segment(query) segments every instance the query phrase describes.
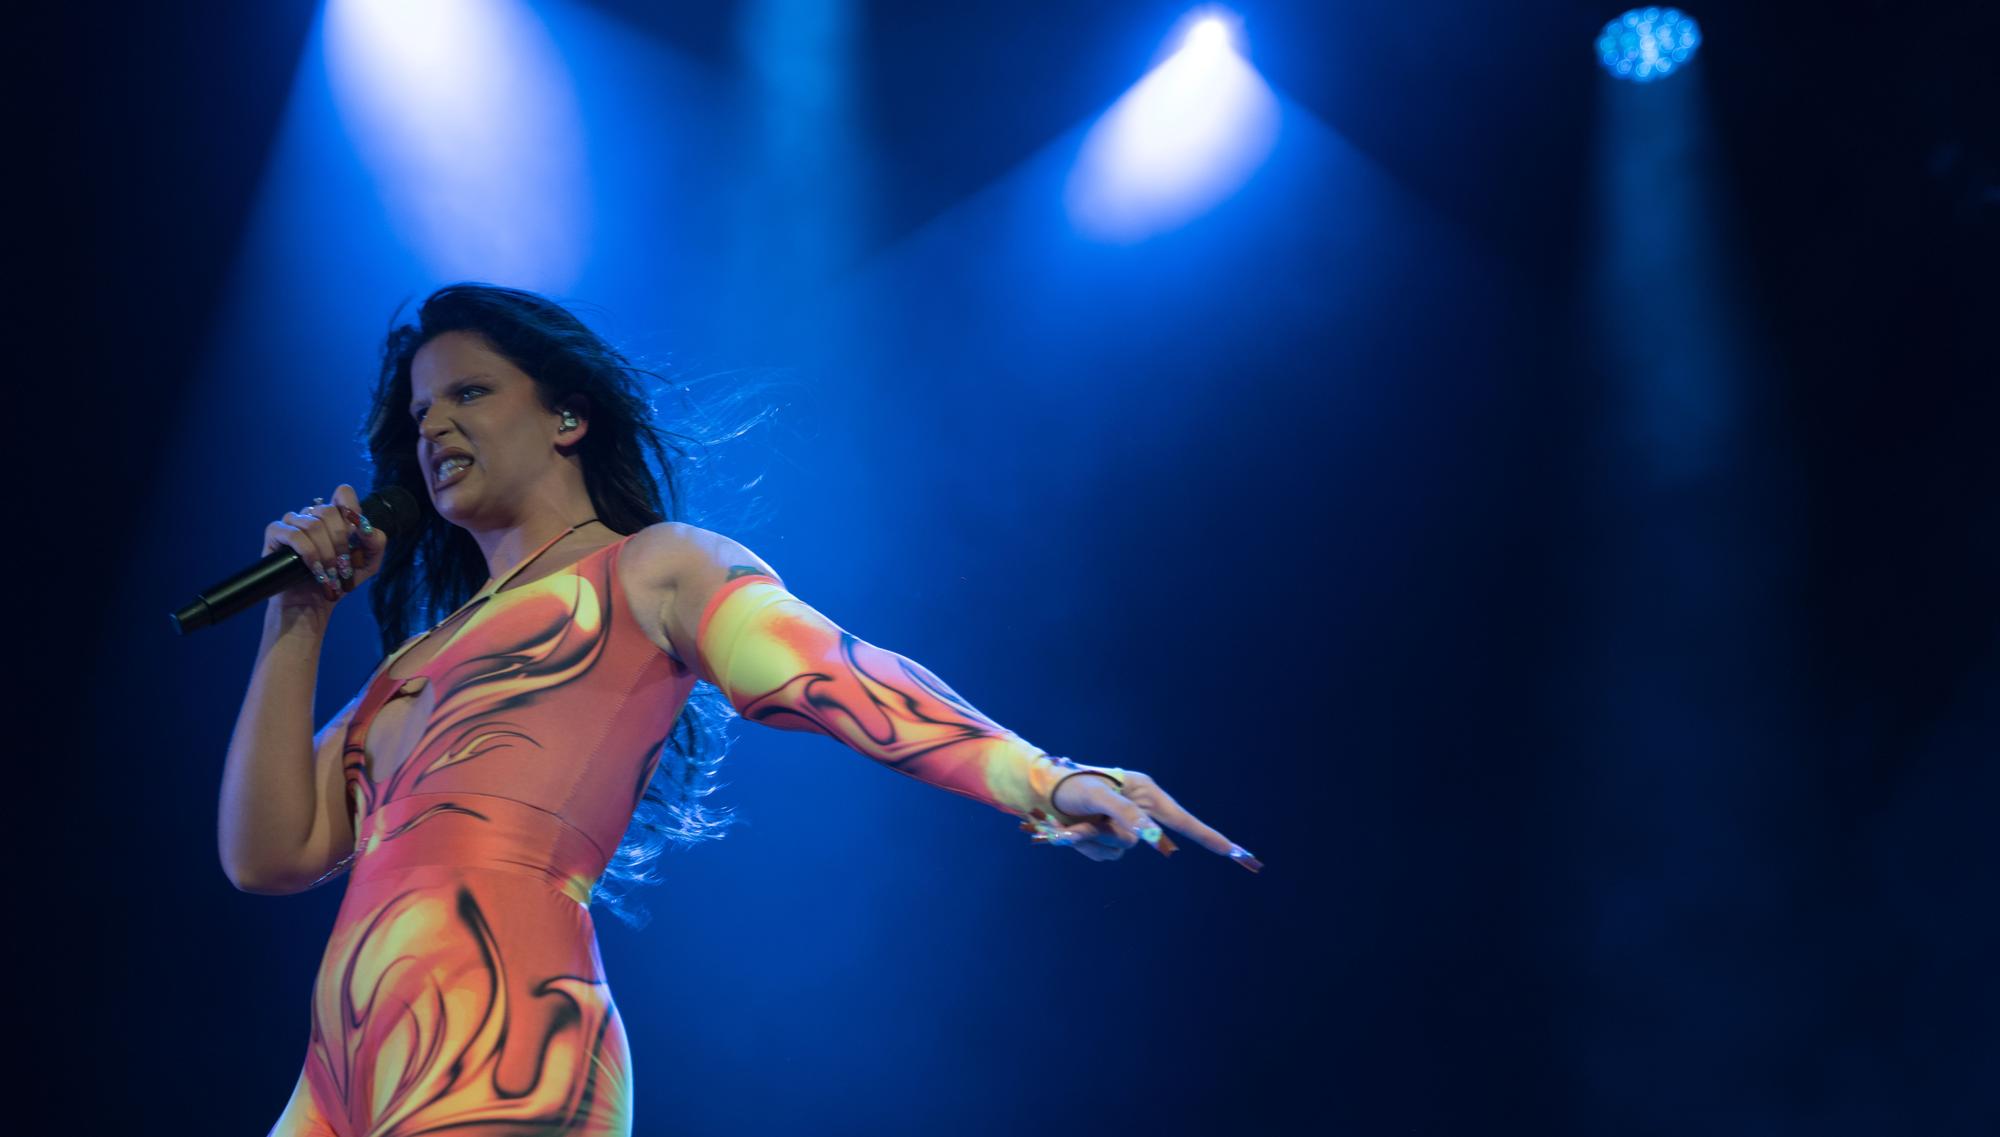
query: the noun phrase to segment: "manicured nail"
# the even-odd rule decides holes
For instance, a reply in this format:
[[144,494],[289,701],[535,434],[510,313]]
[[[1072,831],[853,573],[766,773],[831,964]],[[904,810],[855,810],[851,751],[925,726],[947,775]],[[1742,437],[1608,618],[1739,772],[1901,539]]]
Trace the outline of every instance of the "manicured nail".
[[1157,825],[1148,825],[1138,830],[1138,836],[1147,843],[1157,846],[1161,839],[1163,834],[1161,827]]
[[1228,855],[1248,870],[1254,872],[1261,871],[1262,863],[1247,850],[1232,843]]
[[359,523],[362,531],[365,533],[374,533],[374,528],[372,523],[364,512],[360,517]]
[[352,579],[353,573],[351,559],[349,555],[342,553],[337,558],[340,577],[344,580]]
[[322,563],[315,560],[311,565],[314,575],[321,584],[325,585],[329,583],[325,569]]

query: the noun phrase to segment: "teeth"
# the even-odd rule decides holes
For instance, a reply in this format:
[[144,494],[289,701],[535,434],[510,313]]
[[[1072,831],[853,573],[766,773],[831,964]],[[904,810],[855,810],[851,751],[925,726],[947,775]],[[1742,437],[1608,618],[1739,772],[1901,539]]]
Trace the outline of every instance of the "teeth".
[[434,481],[441,481],[471,464],[471,459],[461,456],[453,456],[438,464]]

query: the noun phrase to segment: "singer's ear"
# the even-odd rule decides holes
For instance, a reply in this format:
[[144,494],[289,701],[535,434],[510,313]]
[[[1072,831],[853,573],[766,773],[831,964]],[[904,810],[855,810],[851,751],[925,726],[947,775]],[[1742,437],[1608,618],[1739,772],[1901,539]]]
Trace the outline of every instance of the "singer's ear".
[[577,394],[566,398],[555,407],[558,416],[568,414],[573,416],[575,425],[571,426],[559,417],[556,442],[565,454],[572,453],[588,432],[590,423],[590,401],[585,395]]

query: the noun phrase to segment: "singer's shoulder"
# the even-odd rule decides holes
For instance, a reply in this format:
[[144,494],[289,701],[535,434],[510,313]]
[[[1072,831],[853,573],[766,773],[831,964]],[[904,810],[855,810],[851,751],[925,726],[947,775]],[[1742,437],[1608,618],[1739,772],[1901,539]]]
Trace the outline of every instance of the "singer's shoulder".
[[648,638],[679,661],[690,660],[701,617],[710,599],[728,582],[745,575],[765,575],[781,581],[774,569],[747,547],[723,534],[682,522],[663,522],[633,533],[620,557],[619,576],[628,601]]
[[770,565],[741,542],[712,530],[682,522],[662,522],[633,533],[622,556],[621,573],[629,583],[662,588],[671,591],[683,585],[756,573],[779,578]]

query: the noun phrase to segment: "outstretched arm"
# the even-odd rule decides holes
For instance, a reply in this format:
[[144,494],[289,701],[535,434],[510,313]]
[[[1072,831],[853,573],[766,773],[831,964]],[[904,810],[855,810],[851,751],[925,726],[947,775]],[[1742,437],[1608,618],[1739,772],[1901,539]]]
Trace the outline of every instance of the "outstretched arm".
[[1037,838],[1067,845],[1087,835],[1126,848],[1143,838],[1165,854],[1173,850],[1155,818],[1250,866],[1255,859],[1189,815],[1142,773],[1084,764],[1050,754],[989,719],[923,665],[854,636],[792,594],[768,564],[735,542],[706,530],[680,525],[674,539],[656,544],[672,562],[671,585],[661,612],[661,631],[696,674],[719,687],[745,719],[777,728],[826,734],[892,769],[1020,817]]
[[826,734],[896,771],[1035,822],[1056,821],[1052,795],[1056,782],[1085,766],[1053,756],[991,720],[921,664],[853,636],[789,592],[774,574],[758,563],[728,565],[720,587],[686,590],[677,607],[696,614],[690,626],[696,674],[720,687],[746,720],[781,729]]

